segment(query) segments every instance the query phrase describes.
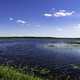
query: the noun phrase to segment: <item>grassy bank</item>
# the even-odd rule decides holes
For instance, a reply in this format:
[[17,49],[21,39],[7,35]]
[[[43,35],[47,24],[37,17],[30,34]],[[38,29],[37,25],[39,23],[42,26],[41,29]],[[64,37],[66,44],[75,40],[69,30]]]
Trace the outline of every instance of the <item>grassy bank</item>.
[[34,76],[28,75],[30,74],[25,74],[16,69],[12,67],[6,66],[0,66],[0,80],[44,80],[42,79]]

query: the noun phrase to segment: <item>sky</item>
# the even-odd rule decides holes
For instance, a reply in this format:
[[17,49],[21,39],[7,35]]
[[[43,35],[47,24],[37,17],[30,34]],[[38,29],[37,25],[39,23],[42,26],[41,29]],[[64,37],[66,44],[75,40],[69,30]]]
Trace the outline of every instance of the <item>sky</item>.
[[0,0],[0,34],[1,38],[3,36],[29,36],[52,37],[80,37],[80,0]]

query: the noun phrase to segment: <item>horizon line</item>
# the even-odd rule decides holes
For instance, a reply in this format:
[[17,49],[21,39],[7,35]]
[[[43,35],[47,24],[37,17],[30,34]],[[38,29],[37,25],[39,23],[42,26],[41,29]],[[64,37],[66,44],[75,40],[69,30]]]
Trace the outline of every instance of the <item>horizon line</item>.
[[20,38],[18,37],[23,38],[32,38],[30,37],[35,38],[74,38],[72,39],[76,38],[80,38],[80,37],[64,37],[52,36],[0,36],[0,38]]

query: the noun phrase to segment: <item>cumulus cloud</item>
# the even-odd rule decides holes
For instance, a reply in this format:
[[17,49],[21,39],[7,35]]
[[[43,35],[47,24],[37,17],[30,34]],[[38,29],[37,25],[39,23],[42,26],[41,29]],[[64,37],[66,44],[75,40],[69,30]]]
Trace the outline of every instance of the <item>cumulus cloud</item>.
[[76,11],[71,11],[63,10],[59,10],[57,11],[49,12],[44,14],[44,16],[53,17],[64,17],[73,15],[75,12]]
[[13,21],[17,23],[26,24],[27,22],[21,19],[17,19],[17,20],[11,17],[8,19],[11,21]]
[[45,13],[44,16],[49,17],[53,16],[53,15],[49,13]]
[[68,11],[64,10],[60,10],[58,11],[53,14],[53,16],[58,17],[62,17],[69,16],[73,15],[74,11]]
[[15,24],[21,24],[19,25],[24,24],[26,25],[24,26],[31,26],[38,27],[38,28],[42,26],[39,24],[34,24],[31,22],[21,19],[16,19],[11,17],[7,19]]
[[20,20],[20,19],[16,21],[17,23],[26,24],[26,21],[22,20]]

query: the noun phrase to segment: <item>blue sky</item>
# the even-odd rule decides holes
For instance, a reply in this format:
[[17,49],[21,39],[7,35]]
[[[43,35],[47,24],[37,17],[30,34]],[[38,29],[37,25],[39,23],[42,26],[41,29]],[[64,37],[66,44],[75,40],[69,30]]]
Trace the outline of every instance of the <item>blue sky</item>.
[[80,37],[80,0],[0,0],[0,36],[42,36],[59,37]]

